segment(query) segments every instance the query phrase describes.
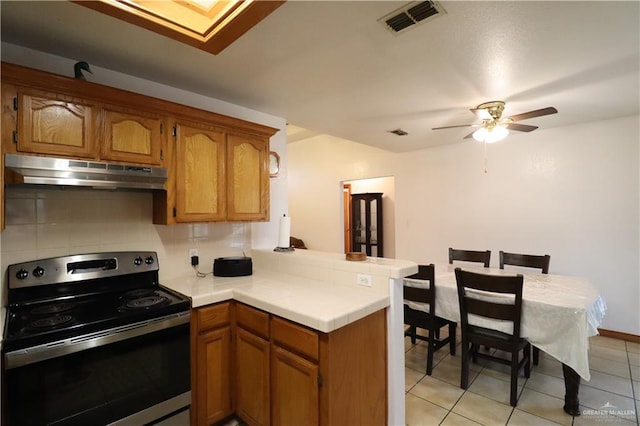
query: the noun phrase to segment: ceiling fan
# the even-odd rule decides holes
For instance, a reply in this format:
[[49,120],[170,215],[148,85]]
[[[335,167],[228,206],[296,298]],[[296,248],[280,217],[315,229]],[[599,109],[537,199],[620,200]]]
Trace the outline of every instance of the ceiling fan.
[[472,137],[478,141],[490,143],[503,139],[507,136],[510,130],[525,132],[530,132],[538,128],[538,126],[529,125],[516,123],[516,122],[528,119],[558,113],[557,109],[553,107],[548,107],[502,118],[501,116],[505,106],[505,102],[501,101],[493,101],[480,104],[475,109],[470,109],[478,118],[482,120],[482,123],[457,125],[438,127],[431,129],[433,130],[464,127],[478,127],[478,129],[464,137],[464,139]]

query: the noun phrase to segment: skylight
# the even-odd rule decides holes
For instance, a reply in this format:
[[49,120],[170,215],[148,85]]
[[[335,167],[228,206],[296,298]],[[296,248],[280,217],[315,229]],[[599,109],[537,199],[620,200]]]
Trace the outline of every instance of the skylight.
[[76,3],[158,33],[209,52],[216,55],[285,2],[284,1],[240,0],[166,0],[162,1],[152,0],[102,0],[98,1],[74,1]]

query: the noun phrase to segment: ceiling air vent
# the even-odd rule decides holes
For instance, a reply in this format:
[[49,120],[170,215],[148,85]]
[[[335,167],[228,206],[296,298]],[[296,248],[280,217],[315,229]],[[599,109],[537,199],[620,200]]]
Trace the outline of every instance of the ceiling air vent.
[[389,132],[399,136],[403,136],[408,135],[408,132],[402,129],[399,128],[394,130],[389,131]]
[[410,3],[379,19],[382,24],[395,34],[402,32],[414,27],[419,23],[424,23],[446,12],[438,2],[434,1],[420,1]]

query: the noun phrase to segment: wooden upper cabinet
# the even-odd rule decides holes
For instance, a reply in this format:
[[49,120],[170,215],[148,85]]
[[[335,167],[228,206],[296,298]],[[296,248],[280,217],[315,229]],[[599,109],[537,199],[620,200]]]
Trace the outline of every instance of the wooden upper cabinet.
[[225,189],[225,156],[226,142],[225,133],[205,124],[188,123],[177,123],[176,129],[176,222],[216,221],[225,219],[226,194]]
[[[269,221],[269,140],[279,129],[196,108],[102,85],[2,62],[0,75],[2,84],[0,95],[2,106],[2,153],[21,153],[165,167],[169,171],[164,191],[153,191],[153,223],[170,224],[185,222],[234,221]],[[4,207],[0,198],[0,213]]]
[[268,164],[269,149],[268,140],[245,135],[230,133],[228,137],[228,144],[227,163],[228,167],[227,178],[227,219],[241,221],[268,220],[269,200],[269,175]]
[[17,127],[17,152],[85,157],[90,158],[95,157],[94,138],[95,107],[90,103],[75,99],[70,99],[53,93],[20,91],[17,97],[18,120]]
[[101,134],[102,150],[101,155],[103,159],[130,163],[142,163],[152,165],[162,165],[161,153],[163,145],[164,129],[163,117],[157,115],[123,110],[117,108],[109,107],[102,110],[102,120],[103,126]]

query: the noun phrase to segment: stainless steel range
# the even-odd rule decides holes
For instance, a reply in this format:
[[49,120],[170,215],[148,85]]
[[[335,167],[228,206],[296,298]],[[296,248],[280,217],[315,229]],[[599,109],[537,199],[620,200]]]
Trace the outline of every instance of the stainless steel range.
[[3,344],[4,392],[3,414],[10,425],[30,425],[145,424],[188,408],[190,401],[190,370],[189,341],[190,299],[161,285],[158,281],[158,260],[155,252],[110,252],[78,255],[44,259],[10,265],[8,269],[8,302]]

